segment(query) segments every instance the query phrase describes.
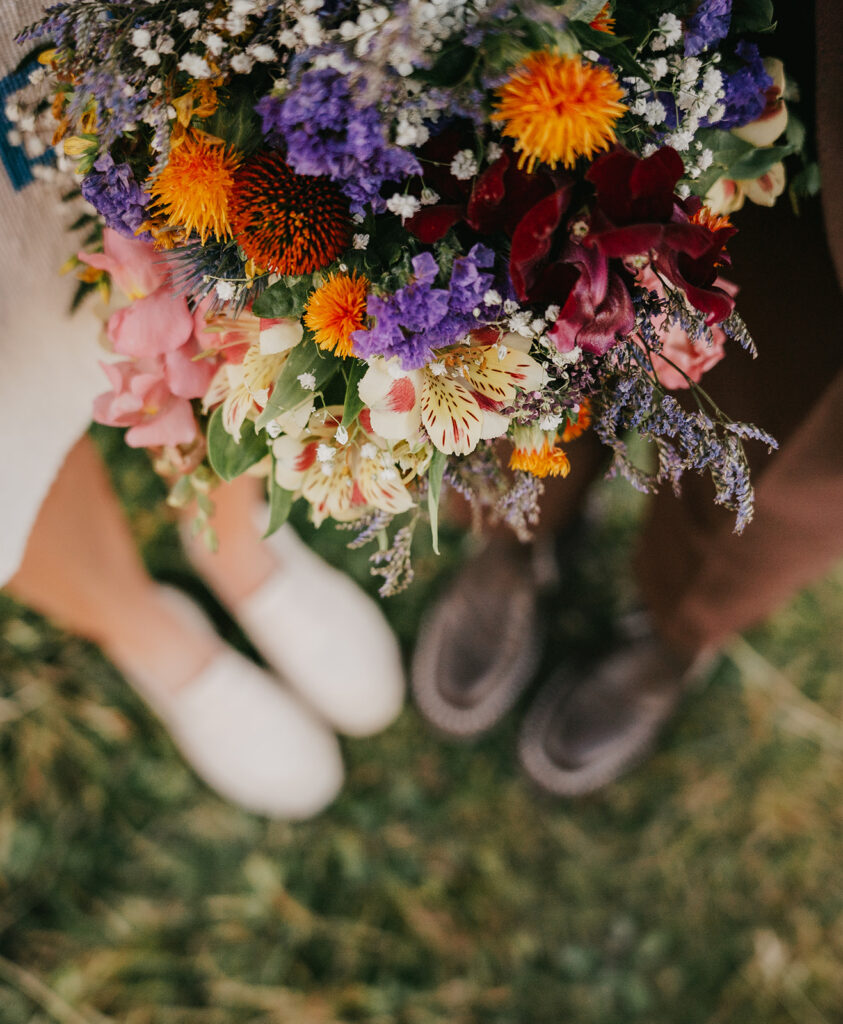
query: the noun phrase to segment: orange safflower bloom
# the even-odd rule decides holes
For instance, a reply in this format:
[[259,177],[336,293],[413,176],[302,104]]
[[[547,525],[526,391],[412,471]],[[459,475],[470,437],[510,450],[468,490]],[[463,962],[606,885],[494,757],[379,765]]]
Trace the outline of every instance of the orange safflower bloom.
[[590,157],[598,151],[608,149],[616,139],[614,125],[628,108],[621,102],[624,91],[610,70],[584,61],[579,55],[567,56],[542,51],[531,54],[515,69],[510,78],[498,91],[497,109],[491,119],[505,123],[501,133],[515,139],[514,149],[520,153],[519,166],[526,165],[529,173],[538,161],[554,168],[560,163],[565,167],[572,167],[580,156]]
[[312,294],[307,304],[304,319],[306,325],[314,334],[315,341],[320,348],[332,352],[341,357],[352,355],[352,332],[364,326],[366,311],[366,299],[369,282],[366,277],[353,272],[349,274],[331,274],[322,286]]

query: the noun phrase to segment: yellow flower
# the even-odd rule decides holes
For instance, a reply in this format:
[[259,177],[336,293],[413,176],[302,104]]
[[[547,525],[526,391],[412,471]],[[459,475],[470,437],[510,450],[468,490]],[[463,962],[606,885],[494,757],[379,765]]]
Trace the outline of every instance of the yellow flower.
[[562,476],[566,477],[570,470],[570,464],[566,453],[556,446],[557,438],[556,431],[545,431],[535,426],[514,428],[513,439],[515,446],[509,461],[509,466],[512,470],[527,472],[534,476],[541,478]]
[[515,150],[520,153],[519,166],[526,164],[529,173],[538,160],[554,168],[558,163],[571,168],[579,156],[591,157],[596,151],[608,149],[616,139],[614,124],[628,108],[620,101],[625,93],[610,70],[583,61],[579,55],[565,56],[543,51],[530,54],[514,71],[509,80],[498,91],[497,111],[491,116],[493,120],[504,122],[503,134],[515,139]]
[[148,182],[146,186],[156,205],[160,207],[168,225],[182,228],[188,233],[196,230],[203,244],[212,235],[218,242],[231,236],[228,210],[229,199],[239,159],[222,141],[210,135],[190,132],[176,149],[172,150],[168,164],[158,177]]
[[366,296],[369,283],[365,277],[352,274],[331,274],[322,286],[310,296],[303,321],[313,332],[318,346],[341,357],[351,356],[352,348],[351,332],[363,328],[366,309]]

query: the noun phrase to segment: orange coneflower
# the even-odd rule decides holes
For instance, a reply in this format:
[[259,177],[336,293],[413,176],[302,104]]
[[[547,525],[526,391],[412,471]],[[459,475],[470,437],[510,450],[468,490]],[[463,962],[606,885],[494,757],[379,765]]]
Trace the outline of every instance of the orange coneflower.
[[624,92],[614,75],[608,69],[582,61],[580,55],[566,56],[544,51],[531,54],[515,69],[508,82],[498,90],[498,108],[492,119],[506,123],[502,133],[515,139],[515,150],[520,153],[519,166],[527,165],[528,173],[539,160],[554,169],[558,163],[571,168],[579,156],[591,157],[597,151],[607,149],[616,140],[614,124],[628,108],[621,102]]
[[263,151],[246,160],[237,172],[231,203],[231,223],[238,242],[245,253],[260,269],[284,275],[297,275],[311,273],[331,263],[350,243],[350,221],[348,201],[336,185],[327,178],[298,175],[289,167],[280,154],[274,151]]
[[570,463],[565,452],[556,446],[558,438],[555,431],[547,431],[532,427],[515,427],[513,440],[515,445],[509,460],[509,469],[526,472],[540,478],[561,476],[566,477],[570,470]]
[[331,274],[322,286],[312,294],[307,304],[304,319],[306,325],[313,333],[318,346],[343,358],[352,354],[351,332],[363,328],[366,311],[366,298],[369,281],[353,272],[349,274]]
[[180,145],[172,151],[167,165],[158,177],[148,183],[147,188],[165,218],[169,226],[182,228],[188,233],[196,230],[203,244],[210,235],[218,241],[230,237],[229,200],[239,159],[222,141],[211,136],[192,132],[185,136]]

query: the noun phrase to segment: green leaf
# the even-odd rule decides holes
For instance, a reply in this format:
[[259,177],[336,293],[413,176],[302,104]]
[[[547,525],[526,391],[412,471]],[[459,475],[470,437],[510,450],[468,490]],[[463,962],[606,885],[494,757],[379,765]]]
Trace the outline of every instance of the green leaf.
[[257,434],[251,421],[244,422],[239,443],[226,431],[222,421],[222,407],[218,407],[211,416],[208,427],[207,438],[209,460],[213,469],[225,481],[233,480],[268,454],[266,437]]
[[442,481],[447,458],[445,454],[437,449],[434,453],[427,472],[428,484],[428,510],[430,522],[432,547],[435,553],[439,555],[438,534],[438,512]]
[[463,81],[470,73],[475,63],[475,51],[461,43],[456,43],[444,48],[430,69],[419,73],[419,77],[424,81],[432,85],[443,87],[452,87]]
[[260,122],[254,110],[254,98],[247,88],[223,90],[216,112],[204,121],[204,129],[210,134],[222,139],[241,154],[251,154],[261,147],[263,140]]
[[[310,397],[314,390],[319,390],[337,371],[342,361],[320,350],[312,338],[306,334],[302,341],[292,349],[275,383],[273,390],[263,411],[257,419],[257,427],[261,428],[281,414],[295,408]],[[311,373],[315,379],[314,389],[306,391],[297,378],[304,373]]]
[[279,486],[275,477],[275,462],[273,458],[273,466],[269,486],[270,517],[267,529],[263,537],[267,538],[276,532],[288,519],[293,503],[293,493]]
[[583,49],[590,49],[610,57],[626,73],[648,80],[649,76],[640,63],[636,60],[626,44],[623,38],[608,33],[595,30],[583,21],[571,21],[568,26],[569,31],[577,38]]
[[805,143],[806,131],[804,123],[789,109],[786,133],[787,143],[796,151],[801,150]]
[[252,311],[255,315],[261,318],[296,319],[300,318],[311,289],[311,278],[287,277],[270,286],[255,300]]
[[773,20],[774,12],[773,0],[736,0],[732,12],[730,31],[735,36],[753,33],[771,32],[776,26]]
[[342,426],[349,427],[354,421],[364,407],[364,403],[359,395],[358,386],[360,381],[368,368],[366,363],[355,359],[348,376],[344,404],[344,410],[342,420]]
[[798,198],[805,198],[816,195],[819,192],[821,183],[819,167],[816,161],[808,164],[798,173],[793,178],[791,182],[791,191],[794,196]]
[[793,152],[792,146],[777,146],[754,148],[729,166],[727,176],[735,180],[754,180],[765,174],[776,164]]

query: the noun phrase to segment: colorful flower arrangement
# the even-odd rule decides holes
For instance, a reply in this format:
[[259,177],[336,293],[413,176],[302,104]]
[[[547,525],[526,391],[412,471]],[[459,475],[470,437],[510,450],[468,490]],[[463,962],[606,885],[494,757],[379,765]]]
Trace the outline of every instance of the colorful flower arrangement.
[[[158,466],[175,478],[174,502],[197,498],[206,516],[212,482],[250,472],[267,476],[274,530],[301,496],[317,524],[328,518],[357,527],[359,542],[381,538],[373,570],[384,577],[382,593],[396,592],[412,574],[410,546],[416,521],[429,518],[435,538],[439,495],[446,484],[523,535],[535,522],[544,477],[567,475],[579,433],[592,429],[612,451],[611,469],[646,491],[692,470],[711,473],[717,502],[736,512],[738,530],[752,518],[752,492],[742,441],[773,439],[754,426],[730,421],[698,383],[731,341],[755,351],[735,306],[727,245],[736,230],[727,218],[746,200],[771,204],[784,188],[783,158],[801,151],[803,130],[783,102],[788,88],[780,62],[763,61],[750,36],[770,28],[770,5],[762,0],[536,0],[517,4],[509,0],[64,0],[22,37],[43,47],[36,79],[50,83],[53,144],[70,160],[101,226],[77,260],[84,289],[120,290],[127,301],[107,318],[109,391],[96,401],[95,419],[127,429],[127,444],[154,448]],[[651,474],[631,463],[625,438],[631,430],[653,441],[658,463]],[[675,390],[688,389],[697,401],[678,402]]]

